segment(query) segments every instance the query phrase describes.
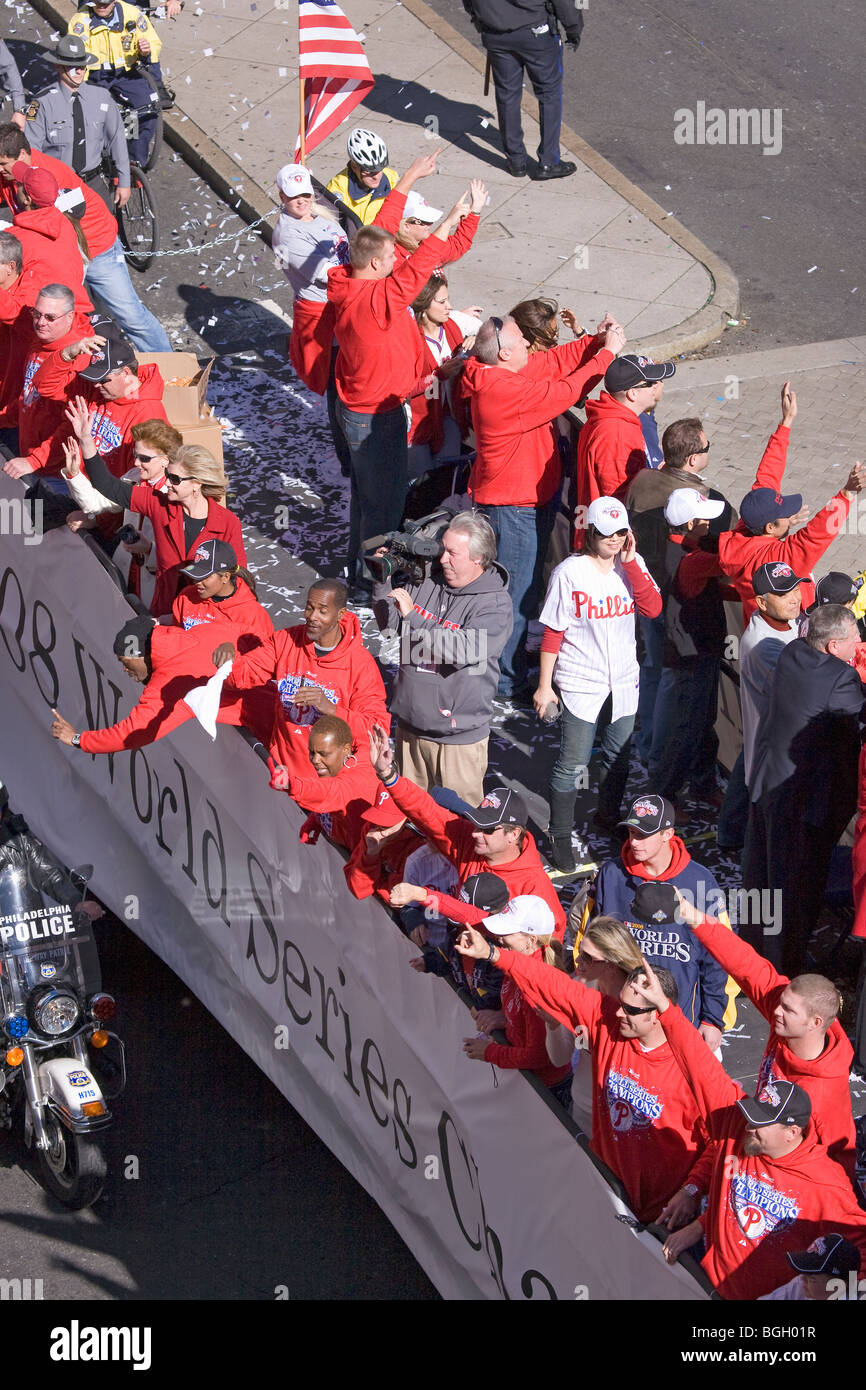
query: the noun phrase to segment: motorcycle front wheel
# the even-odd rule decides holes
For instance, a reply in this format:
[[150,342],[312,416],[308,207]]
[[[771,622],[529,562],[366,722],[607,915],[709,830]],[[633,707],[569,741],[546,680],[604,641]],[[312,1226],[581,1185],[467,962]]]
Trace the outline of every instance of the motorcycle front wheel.
[[52,1115],[45,1115],[45,1124],[50,1148],[35,1150],[40,1180],[45,1188],[70,1210],[79,1210],[93,1204],[101,1193],[107,1173],[107,1163],[100,1140],[88,1135],[73,1134],[62,1126]]

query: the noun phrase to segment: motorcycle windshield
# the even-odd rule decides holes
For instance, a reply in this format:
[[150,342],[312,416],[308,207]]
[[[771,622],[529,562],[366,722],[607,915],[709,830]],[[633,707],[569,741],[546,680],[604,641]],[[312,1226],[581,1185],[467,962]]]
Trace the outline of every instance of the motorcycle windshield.
[[41,893],[34,891],[23,869],[7,869],[0,877],[0,967],[6,986],[13,993],[15,1006],[22,1004],[32,989],[41,984],[64,984],[72,986],[81,997],[97,991],[101,986],[98,956],[92,937],[91,923],[78,904],[46,904]]

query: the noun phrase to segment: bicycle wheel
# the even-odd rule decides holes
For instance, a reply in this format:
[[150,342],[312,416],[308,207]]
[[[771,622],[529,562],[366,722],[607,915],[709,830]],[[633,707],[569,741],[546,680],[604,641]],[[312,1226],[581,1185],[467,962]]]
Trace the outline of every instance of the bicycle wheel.
[[154,95],[154,102],[156,117],[151,143],[147,158],[142,167],[144,171],[149,171],[154,167],[162,146],[163,138],[164,118],[158,88],[155,80],[146,68],[140,67],[139,71],[151,88]]
[[154,196],[146,176],[138,165],[130,164],[131,193],[127,204],[118,214],[121,241],[129,253],[126,258],[129,265],[140,272],[147,268],[159,246],[159,225],[157,208]]

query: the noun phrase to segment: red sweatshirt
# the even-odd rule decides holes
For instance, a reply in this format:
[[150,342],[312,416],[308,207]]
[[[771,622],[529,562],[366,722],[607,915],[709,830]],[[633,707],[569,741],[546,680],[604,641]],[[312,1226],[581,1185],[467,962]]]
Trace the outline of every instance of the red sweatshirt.
[[823,1052],[816,1059],[804,1060],[794,1054],[786,1040],[776,1034],[773,1021],[780,997],[790,981],[747,943],[712,917],[706,917],[692,930],[695,936],[734,979],[771,1026],[755,1089],[756,1096],[770,1081],[779,1080],[794,1082],[809,1094],[812,1104],[812,1122],[818,1140],[853,1178],[856,1140],[848,1078],[853,1059],[853,1049],[838,1019],[829,1027]]
[[[497,965],[516,982],[530,1004],[544,1009],[567,1027],[587,1026],[594,1078],[592,1149],[622,1181],[630,1197],[633,1210],[641,1221],[655,1220],[666,1201],[681,1187],[707,1140],[702,1106],[686,1069],[679,1064],[671,1047],[666,1042],[647,1052],[635,1039],[622,1039],[616,1014],[620,1000],[586,988],[581,982],[541,962],[503,950]],[[692,1025],[686,1024],[703,1050],[710,1056],[708,1048]]]
[[362,813],[377,801],[381,786],[367,755],[361,748],[335,776],[318,777],[308,760],[306,774],[291,774],[288,791],[301,807],[316,814],[325,831],[333,841],[352,852],[362,839],[365,826],[361,819]]
[[536,845],[529,834],[525,836],[522,850],[514,860],[493,866],[476,855],[472,837],[476,829],[470,821],[439,806],[428,794],[406,778],[401,777],[388,789],[396,804],[437,850],[457,866],[460,884],[476,873],[493,873],[507,884],[510,898],[523,894],[535,894],[547,901],[554,915],[556,936],[561,939],[565,929],[565,914],[550,880],[544,870]]
[[[501,1068],[533,1071],[542,1083],[550,1087],[557,1085],[570,1073],[569,1065],[557,1067],[551,1064],[546,1047],[546,1025],[524,997],[521,991],[511,978],[505,978],[501,994],[501,1007],[506,1016],[505,1030],[509,1045],[491,1042],[484,1051],[484,1060]],[[540,951],[531,957],[521,957],[543,965]],[[513,955],[513,952],[503,951],[503,955]]]
[[[91,259],[108,250],[118,239],[117,223],[100,195],[87,185],[82,183],[78,175],[67,165],[58,159],[33,148],[29,159],[33,167],[46,169],[53,175],[62,191],[76,189],[82,194],[85,208],[81,221],[82,230],[87,242]],[[15,181],[0,174],[0,199],[15,211]],[[58,283],[69,284],[62,277]],[[80,257],[76,247],[76,256]]]
[[57,474],[64,462],[60,447],[61,427],[65,426],[64,416],[65,404],[42,396],[35,379],[40,368],[48,358],[59,355],[61,350],[92,330],[88,319],[76,314],[69,332],[54,342],[42,344],[31,331],[29,350],[24,361],[23,380],[17,402],[9,407],[9,419],[3,423],[12,423],[12,414],[17,416],[20,456],[26,457],[34,470]]
[[648,464],[639,415],[604,390],[597,400],[588,400],[585,407],[586,422],[579,434],[577,450],[577,504],[585,508],[598,496],[615,496],[623,500],[635,475]]
[[406,860],[422,843],[419,833],[407,823],[392,839],[385,842],[380,853],[373,856],[367,856],[363,832],[344,870],[347,885],[356,899],[364,899],[375,894],[385,905],[390,906],[390,890],[403,880]]
[[[479,214],[469,213],[460,222],[452,235],[447,238],[446,249],[438,264],[443,266],[464,256],[470,249],[479,225]],[[407,194],[392,190],[383,203],[372,225],[379,226],[390,232],[396,237],[400,222],[404,216]],[[413,254],[395,241],[395,267],[401,267]]]
[[561,483],[561,466],[553,420],[599,382],[614,355],[601,346],[598,336],[586,335],[568,344],[530,355],[527,365],[517,373],[469,359],[463,372],[463,390],[469,400],[476,439],[476,459],[470,475],[469,490],[477,504],[538,507],[553,498]]
[[235,645],[242,656],[273,636],[274,630],[272,620],[244,580],[238,576],[234,592],[223,599],[201,598],[192,583],[180,591],[172,606],[171,612],[174,623],[188,631],[202,624],[210,625],[231,622],[240,633]]
[[359,747],[366,747],[373,723],[390,728],[384,685],[376,662],[364,646],[358,616],[349,612],[339,621],[343,637],[334,649],[321,655],[307,638],[304,623],[272,633],[257,650],[235,661],[228,682],[237,689],[250,689],[273,682],[279,697],[269,742],[271,755],[293,774],[309,775],[308,746],[310,729],[321,715],[316,709],[294,705],[293,696],[304,684],[322,689],[333,706],[330,712],[347,722]]
[[7,291],[21,296],[21,302],[32,306],[43,286],[50,284],[63,284],[75,293],[75,308],[81,313],[90,314],[94,307],[83,286],[84,265],[73,226],[65,215],[52,206],[26,210],[15,214],[9,231],[21,241],[23,257],[22,275],[12,291]]
[[[33,383],[42,397],[63,403],[64,409],[74,397],[81,396],[95,412],[91,433],[97,449],[113,476],[121,477],[134,466],[132,426],[150,420],[168,421],[163,405],[164,382],[158,367],[152,364],[138,365],[139,388],[134,394],[115,400],[104,400],[97,385],[79,377],[78,372],[88,366],[91,359],[89,354],[81,354],[70,363],[63,362],[59,353],[53,353],[43,361]],[[71,431],[64,421],[60,429],[60,439],[71,437]]]
[[[81,733],[81,748],[90,754],[107,753],[146,746],[195,716],[182,699],[192,688],[202,685],[215,674],[211,654],[220,641],[235,641],[238,634],[234,625],[214,625],[188,632],[182,629],[166,626],[156,626],[151,637],[151,657],[152,673],[137,704],[127,717],[110,727]],[[245,721],[242,698],[224,687],[217,722],[238,725]]]
[[745,1119],[735,1102],[745,1093],[728,1075],[695,1033],[676,1006],[671,1006],[659,1017],[672,1049],[697,1090],[713,1141],[691,1178],[701,1186],[708,1180],[708,1206],[701,1220],[707,1240],[707,1251],[701,1265],[724,1298],[753,1301],[787,1281],[791,1270],[785,1254],[806,1249],[816,1237],[833,1229],[855,1243],[866,1255],[866,1213],[859,1207],[846,1174],[819,1143],[811,1122],[800,1145],[781,1159],[743,1153]]
[[[412,397],[410,402],[412,418],[409,434],[409,444],[428,444],[434,456],[442,446],[443,440],[445,406],[444,402],[445,386],[437,379],[436,387]],[[421,342],[421,376],[438,373],[438,364],[420,326],[416,324]],[[449,351],[447,362],[464,340],[462,331],[453,320],[449,319],[444,324],[445,336]]]
[[[851,504],[840,492],[795,535],[778,539],[765,535],[752,535],[740,521],[734,531],[724,532],[719,536],[719,558],[722,572],[729,576],[742,601],[744,625],[748,623],[756,607],[751,577],[759,567],[774,560],[788,563],[796,574],[809,579],[802,586],[802,600],[804,609],[814,601],[814,584],[810,578],[812,569],[841,530]],[[780,492],[791,431],[781,424],[770,438],[753,483],[753,489],[767,487]]]
[[328,300],[335,305],[335,334],[339,347],[335,373],[337,393],[349,409],[361,413],[382,413],[400,408],[405,398],[424,388],[421,381],[421,353],[416,324],[409,306],[448,252],[447,241],[431,234],[405,262],[386,277],[378,280],[355,278],[350,267],[336,266],[328,272]]

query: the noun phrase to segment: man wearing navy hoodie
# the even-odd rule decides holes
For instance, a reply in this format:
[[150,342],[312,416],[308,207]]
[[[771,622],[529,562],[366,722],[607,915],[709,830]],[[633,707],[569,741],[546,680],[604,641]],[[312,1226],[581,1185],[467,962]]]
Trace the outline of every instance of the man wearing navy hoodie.
[[681,838],[675,834],[672,803],[655,794],[643,794],[633,801],[622,824],[629,832],[618,859],[607,860],[599,870],[590,916],[611,915],[624,922],[634,935],[644,956],[653,965],[669,969],[677,984],[680,1007],[714,1052],[719,1046],[722,1032],[735,1023],[734,995],[739,991],[726,972],[687,928],[675,922],[676,902],[672,894],[669,912],[660,893],[658,902],[645,892],[645,885],[674,887],[693,904],[713,904],[712,915],[730,927],[723,905],[724,895],[710,870],[692,860]]

